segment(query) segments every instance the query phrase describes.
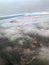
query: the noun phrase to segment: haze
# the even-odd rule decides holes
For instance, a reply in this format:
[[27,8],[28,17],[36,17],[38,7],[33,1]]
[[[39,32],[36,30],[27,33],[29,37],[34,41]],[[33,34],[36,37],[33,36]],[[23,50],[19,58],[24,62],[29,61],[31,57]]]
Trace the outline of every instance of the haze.
[[32,12],[30,13],[35,12],[49,12],[49,0],[0,0],[0,16],[6,15],[10,15],[20,13],[29,13]]

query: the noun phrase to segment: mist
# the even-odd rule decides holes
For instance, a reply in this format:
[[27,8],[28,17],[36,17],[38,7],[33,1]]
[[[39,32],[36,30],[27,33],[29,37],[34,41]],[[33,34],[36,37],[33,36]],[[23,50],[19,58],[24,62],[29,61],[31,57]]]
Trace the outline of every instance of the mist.
[[39,12],[49,12],[49,0],[0,0],[0,16],[7,15],[11,15],[21,13],[26,13]]

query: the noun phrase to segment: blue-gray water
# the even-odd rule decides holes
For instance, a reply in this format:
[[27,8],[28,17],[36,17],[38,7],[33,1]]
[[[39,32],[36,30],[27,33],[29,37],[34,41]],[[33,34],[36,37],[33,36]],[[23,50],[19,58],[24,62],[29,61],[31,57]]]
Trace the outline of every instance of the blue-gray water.
[[21,15],[14,15],[4,16],[0,16],[0,24],[3,23],[5,23],[16,20],[22,22],[20,21],[24,21],[25,23],[25,21],[32,22],[38,22],[36,21],[40,22],[45,21],[49,21],[49,15],[44,16],[46,15],[27,15],[23,14]]

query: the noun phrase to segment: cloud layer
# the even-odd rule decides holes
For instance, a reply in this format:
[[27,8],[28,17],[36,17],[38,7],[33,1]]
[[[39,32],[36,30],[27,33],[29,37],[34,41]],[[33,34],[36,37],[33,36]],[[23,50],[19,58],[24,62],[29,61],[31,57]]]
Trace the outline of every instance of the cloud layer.
[[19,64],[24,65],[28,64],[33,65],[44,65],[42,64],[47,65],[49,65],[49,61],[48,63],[49,59],[49,15],[45,14],[42,14],[42,17],[41,15],[39,16],[40,15],[36,16],[29,15],[28,17],[28,15],[21,17],[18,18],[18,19],[10,21],[9,22],[0,24],[0,64],[2,65],[6,65],[8,64],[13,65],[11,64],[15,65],[18,64],[16,65],[21,65]]
[[[0,33],[0,37],[6,37],[10,39],[11,40],[12,40],[16,39],[20,37],[24,37],[26,34],[28,37],[28,34],[35,34],[36,35],[37,34],[42,36],[49,37],[49,26],[48,17],[44,16],[46,17],[42,16],[44,17],[37,17],[33,16],[35,17],[31,16],[30,17],[28,16],[26,17],[20,17],[20,19],[6,23],[0,24],[0,31],[1,29]],[[29,20],[28,21],[28,19],[29,19]],[[34,21],[34,19],[35,19],[35,20]]]

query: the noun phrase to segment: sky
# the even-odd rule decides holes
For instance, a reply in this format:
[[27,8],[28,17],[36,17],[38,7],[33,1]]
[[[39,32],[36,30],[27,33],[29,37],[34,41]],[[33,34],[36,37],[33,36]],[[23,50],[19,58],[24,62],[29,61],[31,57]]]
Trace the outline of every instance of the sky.
[[49,12],[49,0],[0,0],[0,16],[4,15],[8,15],[20,13],[26,13],[39,12]]

